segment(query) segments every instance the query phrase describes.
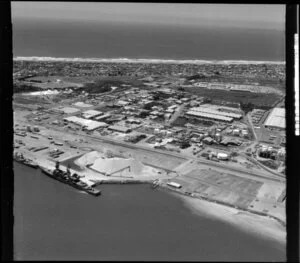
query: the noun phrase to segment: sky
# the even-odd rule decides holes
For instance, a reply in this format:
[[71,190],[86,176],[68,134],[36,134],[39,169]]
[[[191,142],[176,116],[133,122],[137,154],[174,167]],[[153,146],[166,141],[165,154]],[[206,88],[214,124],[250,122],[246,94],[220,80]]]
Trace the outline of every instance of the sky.
[[62,2],[12,2],[12,15],[13,21],[17,19],[52,20],[73,21],[77,20],[82,21],[117,23],[144,24],[170,25],[193,26],[209,25],[216,26],[229,26],[245,28],[260,28],[284,30],[285,26],[285,5],[275,5],[223,4],[183,4],[167,3],[163,4],[155,3],[89,3],[74,2],[72,3]]

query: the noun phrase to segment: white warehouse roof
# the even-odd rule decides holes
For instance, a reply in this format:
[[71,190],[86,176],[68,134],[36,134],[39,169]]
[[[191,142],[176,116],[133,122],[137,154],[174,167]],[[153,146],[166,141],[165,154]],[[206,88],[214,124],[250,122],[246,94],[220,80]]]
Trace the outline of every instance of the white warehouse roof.
[[72,104],[79,107],[84,107],[89,108],[87,107],[91,107],[94,105],[83,103],[85,102],[79,102]]
[[85,111],[82,113],[85,118],[90,118],[98,116],[102,114],[102,113],[101,111],[93,110],[89,110]]
[[207,118],[215,120],[226,121],[230,122],[234,120],[233,119],[232,117],[228,117],[214,114],[204,112],[189,110],[186,114],[194,116]]
[[285,129],[285,108],[274,108],[270,114],[269,115],[265,123],[265,127],[266,126],[278,128]]
[[243,116],[241,114],[231,113],[227,112],[219,111],[213,108],[205,107],[193,107],[195,108],[191,108],[190,110],[195,111],[206,113],[222,116],[227,117],[235,118],[239,119]]
[[67,114],[71,114],[81,111],[79,109],[70,107],[65,107],[58,110],[65,112],[63,113]]
[[107,127],[108,125],[107,123],[90,120],[85,119],[74,116],[72,116],[70,117],[64,118],[64,120],[78,124],[82,126],[86,127],[87,130],[94,130],[101,127]]

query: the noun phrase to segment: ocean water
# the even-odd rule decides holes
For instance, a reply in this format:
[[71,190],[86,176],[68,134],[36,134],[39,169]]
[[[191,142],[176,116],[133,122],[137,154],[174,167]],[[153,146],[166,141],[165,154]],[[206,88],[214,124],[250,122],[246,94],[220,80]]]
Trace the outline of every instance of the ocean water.
[[94,197],[81,192],[48,177],[37,170],[14,163],[15,184],[14,199],[14,256],[16,260],[161,260],[208,261],[285,261],[285,248],[281,245],[235,228],[230,225],[212,218],[195,214],[178,198],[168,192],[160,190],[153,190],[147,185],[101,185],[102,196]]
[[120,58],[167,59],[187,59],[220,60],[247,60],[270,61],[285,61],[285,33],[279,30],[227,28],[205,27],[188,27],[172,25],[168,26],[123,24],[113,23],[80,22],[40,20],[24,20],[20,19],[13,19],[13,56],[65,57],[100,58]]

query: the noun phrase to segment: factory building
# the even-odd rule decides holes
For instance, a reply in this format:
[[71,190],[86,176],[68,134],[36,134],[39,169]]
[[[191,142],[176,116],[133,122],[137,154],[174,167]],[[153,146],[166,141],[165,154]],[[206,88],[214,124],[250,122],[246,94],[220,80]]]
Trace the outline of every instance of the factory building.
[[68,107],[64,107],[60,109],[57,109],[65,114],[71,114],[78,113],[80,110],[76,108]]
[[74,123],[81,126],[85,129],[89,131],[91,131],[100,128],[101,128],[109,126],[107,124],[103,122],[99,122],[91,120],[89,120],[81,118],[75,116],[71,116],[71,117],[64,118],[64,122],[65,121],[69,122]]
[[232,117],[228,117],[215,114],[209,113],[198,111],[191,110],[187,112],[186,115],[203,118],[215,121],[232,122],[233,120],[233,118]]
[[269,115],[265,122],[264,126],[267,128],[273,128],[281,130],[284,130],[286,126],[285,125],[285,109],[283,108],[274,108],[270,114]]
[[94,105],[83,103],[85,102],[77,102],[72,105],[83,108],[88,108],[93,106]]
[[128,133],[131,132],[131,129],[127,127],[118,125],[112,125],[107,128],[110,130],[124,133]]
[[225,111],[221,111],[214,107],[201,106],[199,107],[194,107],[189,110],[194,111],[205,113],[221,116],[222,116],[235,119],[241,119],[242,117],[242,115],[237,113],[229,112]]
[[89,119],[97,117],[103,114],[101,111],[93,110],[86,110],[88,111],[84,111],[82,114],[83,117],[87,119]]

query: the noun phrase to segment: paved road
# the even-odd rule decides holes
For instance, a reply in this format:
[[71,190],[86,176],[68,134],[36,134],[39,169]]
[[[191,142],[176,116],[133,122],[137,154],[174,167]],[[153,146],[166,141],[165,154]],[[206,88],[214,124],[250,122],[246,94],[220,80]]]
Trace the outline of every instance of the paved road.
[[254,135],[256,142],[257,140],[257,135],[254,128],[251,117],[251,113],[249,112],[246,117],[249,124],[251,128],[252,132]]
[[[187,159],[191,159],[203,164],[231,171],[247,174],[252,176],[266,179],[270,179],[279,182],[285,182],[285,177],[280,176],[272,174],[268,174],[255,172],[251,172],[246,169],[231,167],[227,164],[218,163],[210,160],[196,158],[196,157],[185,155],[178,153],[166,151],[163,150],[150,148],[145,146],[137,145],[105,137],[99,136],[98,137],[90,135],[83,134],[76,132],[72,131],[68,131],[69,134],[72,133],[76,135],[87,137],[94,141],[99,142],[103,142],[114,145],[121,146],[128,148],[147,151],[153,153],[158,153],[162,154],[166,156]],[[61,128],[50,126],[52,125],[43,125],[39,127],[48,127],[53,130],[56,130],[60,132],[65,132]]]
[[172,124],[179,116],[182,112],[185,106],[184,104],[182,105],[179,106],[179,107],[172,116],[168,122],[168,124]]

